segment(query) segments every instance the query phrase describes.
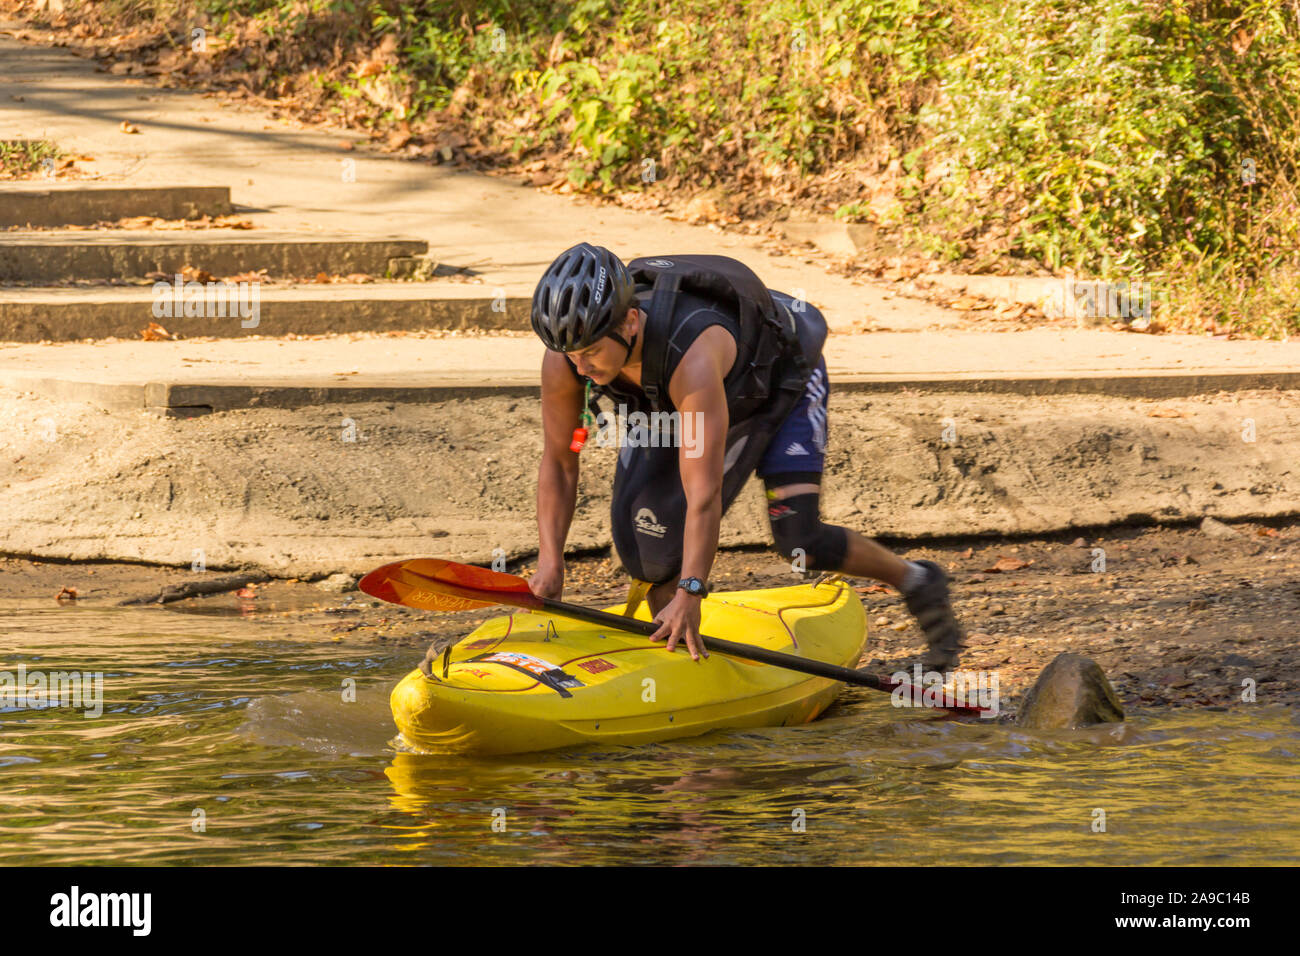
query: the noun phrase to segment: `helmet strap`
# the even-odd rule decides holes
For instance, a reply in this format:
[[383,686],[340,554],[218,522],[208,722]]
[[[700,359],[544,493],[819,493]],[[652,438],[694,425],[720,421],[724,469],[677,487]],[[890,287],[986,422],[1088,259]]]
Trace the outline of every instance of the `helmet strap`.
[[638,333],[634,332],[631,337],[630,344],[620,333],[611,330],[607,335],[625,347],[627,354],[625,355],[624,364],[629,361],[638,338]]
[[624,346],[627,351],[624,361],[624,365],[629,360],[637,341],[638,336],[634,332],[630,343],[617,332],[612,331],[607,334],[620,344]]

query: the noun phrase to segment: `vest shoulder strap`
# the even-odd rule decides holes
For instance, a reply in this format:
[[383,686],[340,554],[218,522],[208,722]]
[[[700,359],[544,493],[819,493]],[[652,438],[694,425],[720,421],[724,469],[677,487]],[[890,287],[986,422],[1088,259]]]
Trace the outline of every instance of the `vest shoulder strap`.
[[642,360],[641,387],[654,410],[662,407],[662,398],[667,388],[667,382],[661,383],[667,362],[667,355],[673,327],[681,278],[679,274],[663,273],[656,280],[645,327]]
[[788,345],[793,337],[779,318],[770,293],[756,274],[743,263],[729,257],[709,255],[682,255],[670,257],[644,257],[628,262],[628,270],[635,282],[653,287],[650,311],[644,332],[645,340],[642,357],[642,389],[655,410],[661,408],[669,384],[663,380],[670,338],[675,327],[679,293],[685,292],[719,303],[736,315],[742,329],[748,328],[758,332],[766,325],[775,331]]

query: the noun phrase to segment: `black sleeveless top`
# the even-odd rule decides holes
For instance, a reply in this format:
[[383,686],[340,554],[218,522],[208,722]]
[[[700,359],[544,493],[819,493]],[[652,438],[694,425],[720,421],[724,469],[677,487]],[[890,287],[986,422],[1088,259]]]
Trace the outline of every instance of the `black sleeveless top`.
[[[746,393],[740,383],[753,359],[757,344],[757,335],[748,328],[743,334],[737,317],[730,314],[713,301],[681,291],[678,296],[677,315],[672,326],[662,380],[665,386],[661,391],[661,411],[669,412],[676,411],[666,387],[683,357],[700,334],[714,325],[722,325],[737,343],[736,359],[724,380],[730,422],[733,426],[761,409],[769,397],[766,392],[755,394]],[[630,411],[652,412],[651,405],[643,390],[632,383],[616,379],[608,385],[592,385],[593,396],[608,396],[617,404],[625,404]],[[638,287],[635,300],[638,307],[649,315],[653,293],[651,289]],[[568,361],[569,371],[582,382],[586,381]],[[649,346],[648,342],[642,346],[643,354]]]

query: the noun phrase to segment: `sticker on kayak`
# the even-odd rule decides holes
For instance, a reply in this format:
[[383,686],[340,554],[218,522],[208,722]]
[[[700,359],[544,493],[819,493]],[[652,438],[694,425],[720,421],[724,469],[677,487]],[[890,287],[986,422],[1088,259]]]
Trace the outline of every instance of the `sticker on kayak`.
[[497,663],[528,674],[565,697],[572,696],[565,688],[586,686],[583,682],[548,662],[529,655],[507,651],[499,651],[477,656],[469,660],[476,662]]
[[617,665],[602,658],[596,658],[586,661],[580,662],[577,666],[591,673],[595,674],[614,669]]

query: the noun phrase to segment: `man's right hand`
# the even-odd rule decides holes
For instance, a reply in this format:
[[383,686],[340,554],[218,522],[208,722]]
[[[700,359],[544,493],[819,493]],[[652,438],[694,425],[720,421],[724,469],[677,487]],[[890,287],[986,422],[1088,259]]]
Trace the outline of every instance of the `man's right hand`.
[[560,562],[540,562],[537,571],[532,574],[527,582],[532,593],[540,597],[558,599],[562,596],[564,573],[565,568],[564,563]]

